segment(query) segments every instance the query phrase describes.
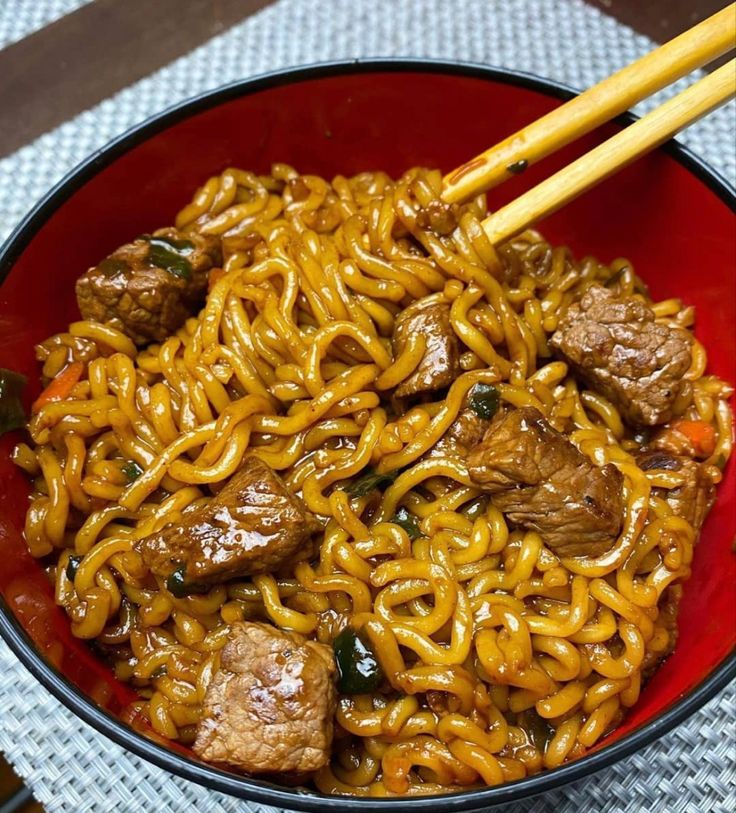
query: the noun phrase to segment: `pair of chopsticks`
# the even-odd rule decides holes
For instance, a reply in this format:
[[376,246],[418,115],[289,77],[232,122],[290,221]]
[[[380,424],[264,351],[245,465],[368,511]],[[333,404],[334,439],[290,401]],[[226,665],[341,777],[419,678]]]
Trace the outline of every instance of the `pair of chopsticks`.
[[[447,202],[463,201],[489,189],[625,111],[641,100],[736,47],[736,3],[731,5],[557,108],[445,176],[442,198]],[[491,242],[496,244],[515,235],[654,148],[736,95],[736,60],[731,60],[572,163],[486,218],[482,225]],[[734,144],[723,146],[733,150]]]

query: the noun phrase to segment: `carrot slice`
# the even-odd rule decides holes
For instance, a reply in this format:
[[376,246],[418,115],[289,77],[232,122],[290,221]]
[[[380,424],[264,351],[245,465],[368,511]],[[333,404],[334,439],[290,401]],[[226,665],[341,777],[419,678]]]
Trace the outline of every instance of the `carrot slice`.
[[80,379],[84,370],[84,364],[80,360],[69,364],[60,371],[42,392],[32,405],[32,412],[36,413],[44,406],[48,403],[65,399]]
[[707,457],[711,455],[715,449],[716,443],[716,434],[712,425],[706,421],[680,419],[672,422],[672,428],[678,431],[689,440],[698,456]]
[[212,290],[215,285],[226,273],[224,269],[220,268],[214,268],[209,271],[208,280],[208,292]]

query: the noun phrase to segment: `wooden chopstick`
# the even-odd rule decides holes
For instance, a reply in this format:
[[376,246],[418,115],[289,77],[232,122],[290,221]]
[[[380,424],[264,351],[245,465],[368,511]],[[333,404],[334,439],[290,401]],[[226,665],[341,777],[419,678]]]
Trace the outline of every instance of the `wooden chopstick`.
[[491,215],[482,222],[485,233],[494,245],[517,234],[531,224],[555,211],[571,200],[671,137],[679,131],[736,95],[736,60],[732,60],[680,93],[617,134]]
[[443,198],[446,202],[459,202],[485,191],[632,107],[636,103],[730,50],[736,45],[736,3],[731,5],[582,93],[445,176]]

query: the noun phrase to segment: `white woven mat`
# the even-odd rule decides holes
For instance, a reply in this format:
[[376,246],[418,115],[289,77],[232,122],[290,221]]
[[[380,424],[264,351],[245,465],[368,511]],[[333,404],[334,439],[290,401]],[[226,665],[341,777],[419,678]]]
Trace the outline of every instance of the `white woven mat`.
[[70,13],[91,0],[23,0],[0,0],[0,48],[4,48],[11,43],[26,37],[33,32]]
[[[25,212],[59,177],[95,149],[136,122],[178,100],[224,82],[291,65],[358,56],[423,56],[458,59],[515,68],[558,79],[577,87],[586,87],[651,48],[653,43],[577,0],[282,0],[205,45],[63,125],[0,162],[0,239],[4,238]],[[235,800],[169,776],[108,741],[81,722],[39,686],[0,641],[0,747],[50,813],[223,813],[267,811],[271,809]],[[636,755],[585,780],[535,800],[504,808],[509,813],[640,813],[732,813],[736,808],[736,687],[732,686],[679,728]],[[732,184],[736,181],[736,108],[732,105],[707,117],[681,138],[720,170]],[[84,0],[0,0],[0,46],[83,4]]]

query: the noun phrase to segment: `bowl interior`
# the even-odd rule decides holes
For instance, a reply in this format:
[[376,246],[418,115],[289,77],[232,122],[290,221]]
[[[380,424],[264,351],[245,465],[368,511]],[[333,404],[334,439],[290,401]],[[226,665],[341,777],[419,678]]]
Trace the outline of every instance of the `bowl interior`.
[[[527,83],[454,73],[438,68],[403,71],[385,69],[275,83],[178,118],[150,136],[150,130],[119,148],[113,162],[87,168],[84,178],[69,182],[67,199],[28,228],[37,232],[12,265],[0,289],[0,365],[28,375],[27,397],[30,402],[40,389],[33,345],[77,318],[73,280],[89,266],[133,236],[173,222],[174,214],[206,178],[232,165],[265,173],[273,161],[286,161],[304,172],[328,176],[381,168],[395,176],[412,165],[429,165],[448,170],[559,104],[561,100]],[[736,245],[731,211],[713,190],[669,153],[659,151],[633,165],[542,223],[541,230],[551,242],[568,244],[576,255],[594,254],[605,262],[622,255],[630,259],[656,298],[678,296],[697,309],[696,335],[708,350],[710,372],[735,382],[736,304],[734,277]],[[680,611],[680,637],[677,649],[646,688],[637,707],[603,746],[652,720],[708,676],[735,646],[736,558],[731,549],[736,529],[734,467],[730,464],[715,507],[704,528]],[[56,607],[42,563],[31,559],[22,538],[28,483],[8,458],[18,435],[0,438],[0,590],[8,607],[33,640],[39,652],[87,696],[111,714],[118,716],[132,695],[82,643],[71,636],[66,618]],[[516,177],[489,195],[492,206],[511,199],[618,129],[613,123]]]

